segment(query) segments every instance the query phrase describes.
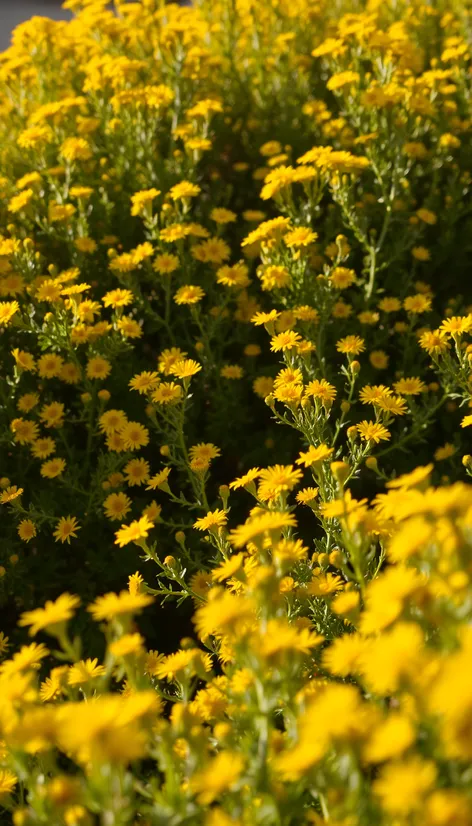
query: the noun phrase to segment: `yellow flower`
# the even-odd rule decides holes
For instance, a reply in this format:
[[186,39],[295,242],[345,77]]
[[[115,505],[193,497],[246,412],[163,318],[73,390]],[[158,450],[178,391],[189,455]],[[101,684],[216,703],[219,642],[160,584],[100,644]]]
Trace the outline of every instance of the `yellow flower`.
[[298,345],[302,342],[302,338],[299,333],[292,330],[288,330],[280,333],[272,337],[270,348],[272,352],[277,352],[294,349],[297,349]]
[[207,531],[213,532],[223,527],[227,522],[227,517],[225,511],[217,509],[215,511],[207,513],[205,517],[201,517],[194,523],[193,527],[201,531]]
[[269,534],[279,534],[283,528],[295,526],[296,522],[295,517],[291,514],[286,512],[268,511],[250,518],[242,525],[232,531],[229,538],[235,547],[243,547],[249,542],[259,537]]
[[438,770],[433,762],[424,760],[415,755],[403,761],[388,763],[381,771],[379,778],[375,780],[373,785],[374,793],[378,796],[385,811],[392,815],[405,817],[412,813],[423,809],[425,799],[435,782]]
[[338,73],[332,76],[327,83],[327,89],[331,91],[335,91],[347,85],[351,86],[355,84],[359,83],[360,79],[359,73],[352,71],[348,70],[343,72]]
[[131,196],[131,201],[132,205],[131,212],[132,217],[142,215],[148,204],[152,204],[152,202],[161,192],[155,188],[150,188],[152,189],[140,191]]
[[0,302],[0,326],[7,326],[13,317],[19,310],[19,305],[17,301],[10,302]]
[[53,534],[56,542],[61,541],[62,543],[66,542],[70,545],[70,538],[77,538],[76,530],[81,530],[76,517],[69,516],[67,517],[61,517]]
[[472,314],[464,317],[457,316],[453,316],[443,321],[439,329],[443,333],[447,335],[448,334],[452,337],[457,337],[469,332],[472,328]]
[[64,592],[55,602],[47,601],[44,607],[25,612],[21,616],[18,624],[22,627],[27,626],[31,626],[29,630],[30,636],[35,636],[39,631],[47,629],[54,635],[56,628],[71,619],[80,603],[80,599],[76,596]]
[[201,287],[193,285],[184,285],[178,289],[174,297],[175,302],[180,305],[192,305],[201,301],[205,294],[204,290]]
[[134,390],[135,390],[141,394],[145,394],[150,390],[155,388],[159,383],[160,379],[157,372],[143,371],[132,378],[129,383],[129,387]]
[[108,435],[119,432],[127,424],[127,418],[125,413],[121,410],[110,409],[101,415],[99,419],[99,429]]
[[84,138],[78,138],[72,137],[66,139],[62,144],[60,150],[63,157],[67,160],[71,162],[79,160],[87,160],[92,156],[92,152],[88,143]]
[[110,307],[115,308],[127,306],[134,301],[134,296],[131,290],[127,289],[116,289],[106,293],[102,300],[105,307]]
[[0,771],[0,800],[6,797],[11,794],[14,790],[18,782],[16,775],[8,769],[2,768]]
[[325,379],[315,380],[308,383],[305,388],[304,394],[307,398],[312,397],[316,399],[320,399],[323,403],[329,403],[333,402],[337,394],[336,388]]
[[182,181],[172,187],[168,193],[173,201],[197,196],[201,192],[201,188],[197,185],[187,181]]
[[40,470],[41,476],[52,479],[57,477],[61,475],[64,471],[66,466],[66,462],[64,459],[57,457],[58,458],[51,459],[43,463]]
[[129,420],[119,432],[121,438],[125,449],[133,451],[145,446],[149,443],[149,430],[138,422],[130,422]]
[[183,359],[176,362],[173,366],[171,372],[175,376],[180,379],[190,378],[200,372],[202,368],[201,364],[191,359]]
[[179,258],[175,255],[168,254],[163,254],[157,255],[153,262],[153,269],[157,272],[162,275],[170,274],[175,271],[179,268],[180,264]]
[[165,490],[169,490],[168,481],[167,481],[171,471],[171,468],[165,467],[158,473],[153,476],[150,480],[146,490],[155,490],[158,488]]
[[10,200],[8,204],[8,211],[14,213],[19,212],[27,206],[34,196],[34,192],[32,188],[28,188],[12,198]]
[[145,515],[138,520],[133,521],[129,526],[123,525],[115,534],[116,537],[115,542],[119,547],[123,547],[131,542],[139,542],[139,540],[147,538],[149,531],[155,526]]
[[131,500],[125,493],[122,492],[118,493],[113,493],[108,496],[103,503],[103,507],[106,517],[111,520],[118,520],[127,515],[131,508]]
[[93,659],[89,658],[76,663],[69,667],[67,679],[68,684],[72,686],[77,686],[86,684],[92,680],[104,675],[106,672],[106,668],[102,665],[98,665],[98,658]]
[[365,420],[358,425],[357,424],[357,429],[362,439],[368,442],[370,441],[377,444],[382,440],[389,440],[391,435],[387,428],[379,423]]
[[437,448],[434,453],[434,457],[436,461],[442,461],[447,459],[453,456],[457,452],[457,448],[451,443],[446,443],[445,445]]
[[284,235],[284,243],[290,248],[296,248],[308,246],[316,241],[318,237],[317,233],[313,232],[309,227],[298,227]]
[[125,634],[121,638],[109,644],[109,650],[112,655],[117,658],[125,657],[131,655],[138,656],[144,652],[144,639],[138,632],[133,634]]
[[331,456],[333,452],[333,448],[329,448],[326,444],[322,444],[317,447],[310,445],[306,452],[301,452],[298,459],[296,461],[297,464],[304,465],[305,468],[320,464]]
[[129,461],[123,470],[127,482],[129,486],[139,486],[148,481],[150,473],[150,467],[148,462],[141,457]]
[[420,293],[415,295],[409,296],[404,300],[403,305],[404,308],[407,312],[415,314],[420,314],[427,312],[431,309],[431,298]]
[[238,365],[224,365],[220,370],[220,375],[224,378],[234,380],[241,379],[244,374],[243,368]]
[[122,591],[118,594],[114,593],[109,593],[97,598],[95,602],[88,607],[88,610],[96,621],[111,620],[117,617],[138,613],[153,602],[153,597],[143,593],[131,594],[127,591]]
[[173,404],[178,402],[181,398],[183,394],[183,391],[181,386],[173,382],[162,382],[152,394],[152,401],[158,404]]
[[86,371],[87,377],[91,379],[104,379],[111,373],[111,365],[108,360],[100,356],[96,356],[89,359],[87,364]]
[[401,395],[418,395],[426,391],[426,386],[420,378],[416,377],[412,377],[410,378],[405,378],[401,379],[394,384],[395,391]]
[[28,519],[23,519],[19,524],[17,529],[18,535],[23,542],[28,542],[32,539],[37,535],[36,528],[32,520]]
[[353,355],[358,355],[365,350],[365,340],[356,335],[349,335],[337,341],[336,346],[337,351],[344,354]]
[[5,490],[0,494],[0,503],[4,504],[13,501],[20,496],[23,492],[23,488],[19,488],[15,485],[11,486],[7,486]]
[[237,215],[232,211],[225,208],[213,208],[210,214],[210,218],[218,224],[225,224],[235,222],[237,219]]

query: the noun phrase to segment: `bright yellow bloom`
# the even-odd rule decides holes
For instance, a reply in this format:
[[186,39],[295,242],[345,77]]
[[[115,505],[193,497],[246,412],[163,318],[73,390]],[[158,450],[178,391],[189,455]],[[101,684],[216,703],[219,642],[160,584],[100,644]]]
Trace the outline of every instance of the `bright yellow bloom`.
[[205,517],[201,517],[194,523],[193,527],[201,531],[208,531],[212,532],[221,528],[227,523],[227,517],[225,511],[218,509],[214,510],[216,511],[208,512]]
[[61,625],[73,617],[75,610],[80,605],[80,599],[76,596],[64,592],[55,602],[47,601],[44,607],[25,612],[21,616],[18,624],[22,627],[27,626],[31,626],[29,630],[30,636],[35,636],[39,631],[47,629],[54,634],[56,627]]
[[70,545],[70,538],[76,538],[77,536],[76,530],[81,530],[76,517],[69,516],[67,517],[61,517],[57,524],[56,529],[53,533],[56,542],[60,541],[62,543],[66,542]]
[[138,542],[142,539],[146,539],[150,530],[155,526],[153,524],[145,515],[138,520],[133,521],[129,526],[123,525],[115,534],[116,537],[115,542],[120,548],[132,542]]

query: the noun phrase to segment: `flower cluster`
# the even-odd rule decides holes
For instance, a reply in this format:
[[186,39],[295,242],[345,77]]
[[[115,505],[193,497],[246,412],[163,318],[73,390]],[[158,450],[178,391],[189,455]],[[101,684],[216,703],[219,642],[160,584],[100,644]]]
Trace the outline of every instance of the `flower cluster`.
[[472,703],[471,638],[472,462],[472,297],[468,275],[472,143],[469,0],[449,3],[301,0],[261,3],[200,0],[188,8],[155,0],[65,0],[73,20],[59,23],[38,17],[18,27],[0,62],[0,283],[1,603],[6,607],[0,650],[0,802],[18,826],[125,826],[169,823],[193,826],[321,826],[467,826],[472,820],[470,772]]

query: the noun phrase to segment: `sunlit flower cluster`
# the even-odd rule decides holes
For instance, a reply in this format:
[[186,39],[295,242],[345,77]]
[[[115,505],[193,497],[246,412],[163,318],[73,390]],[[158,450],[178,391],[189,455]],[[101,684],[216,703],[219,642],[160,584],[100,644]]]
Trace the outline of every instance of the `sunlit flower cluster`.
[[472,821],[472,671],[472,484],[472,295],[470,279],[472,116],[470,2],[275,0],[269,4],[222,0],[182,6],[157,0],[66,0],[70,23],[36,17],[15,29],[11,47],[0,56],[0,409],[2,538],[0,556],[0,806],[12,826],[309,826],[468,826]]

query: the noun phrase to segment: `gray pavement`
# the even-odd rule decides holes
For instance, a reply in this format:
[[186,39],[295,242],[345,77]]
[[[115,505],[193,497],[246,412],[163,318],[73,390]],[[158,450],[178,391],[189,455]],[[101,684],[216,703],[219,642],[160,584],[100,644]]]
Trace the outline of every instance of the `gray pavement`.
[[33,16],[46,16],[57,20],[70,18],[70,13],[62,9],[60,0],[0,0],[0,52],[9,46],[10,42],[11,32],[17,25]]

